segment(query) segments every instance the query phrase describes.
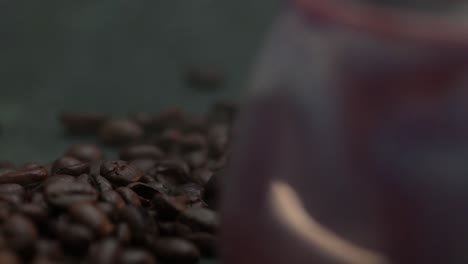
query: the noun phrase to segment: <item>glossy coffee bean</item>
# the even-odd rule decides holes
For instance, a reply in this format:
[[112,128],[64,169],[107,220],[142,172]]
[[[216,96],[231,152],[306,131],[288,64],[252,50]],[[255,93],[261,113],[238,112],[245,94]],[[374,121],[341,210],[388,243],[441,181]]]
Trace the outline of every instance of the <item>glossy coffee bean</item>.
[[110,144],[115,144],[117,145],[140,141],[144,136],[144,131],[142,127],[136,123],[132,121],[128,120],[110,120],[105,123],[100,127],[99,132],[99,136],[101,140],[105,143]]
[[172,185],[176,185],[185,183],[189,181],[189,175],[190,169],[188,165],[184,161],[178,160],[164,160],[157,164],[153,173],[155,175],[157,175],[158,180],[164,183],[167,183]]
[[160,190],[153,187],[150,185],[138,182],[139,183],[133,183],[127,186],[127,187],[131,189],[139,196],[145,199],[150,200],[157,194],[162,192]]
[[113,190],[113,187],[111,183],[105,178],[99,175],[95,177],[96,181],[96,185],[98,190],[102,193],[108,191]]
[[162,220],[173,220],[183,212],[187,207],[186,200],[178,197],[175,197],[164,194],[158,194],[153,197],[152,202],[153,207],[156,211],[161,219]]
[[141,202],[140,198],[132,189],[125,187],[121,187],[116,189],[116,191],[120,194],[127,205],[131,205],[136,206],[138,207],[142,205]]
[[133,182],[140,180],[144,173],[139,169],[127,163],[126,161],[115,160],[113,161],[108,161],[104,162],[101,166],[101,175],[114,184],[119,185],[127,185]]
[[60,120],[62,124],[66,131],[72,134],[87,134],[96,132],[101,125],[109,119],[108,115],[102,113],[88,112],[65,112],[60,115]]
[[79,203],[81,204],[76,204],[70,207],[69,212],[70,215],[73,220],[86,226],[92,230],[97,234],[104,236],[110,235],[112,233],[114,226],[108,218],[106,214],[104,213],[94,205],[89,203]]
[[44,167],[40,166],[41,167],[29,168],[24,168],[11,171],[6,173],[0,174],[0,184],[9,184],[9,183],[25,185],[36,183],[44,180],[48,176],[48,172]]
[[179,264],[179,263],[184,264],[197,263],[200,257],[200,253],[196,247],[193,243],[189,241],[184,239],[167,237],[168,238],[161,238],[157,241],[155,249],[156,254],[159,259],[166,261],[170,263]]
[[91,185],[79,182],[58,181],[53,183],[46,186],[45,190],[45,194],[47,201],[51,204],[55,206],[62,207],[67,207],[72,205],[76,203],[94,202],[98,200],[98,193]]
[[74,158],[79,160],[83,162],[89,162],[102,160],[104,158],[104,154],[102,150],[98,147],[96,145],[90,144],[77,144],[70,147],[67,152],[66,150],[65,156],[73,157]]
[[157,147],[153,145],[145,144],[139,144],[137,145],[130,146],[128,147],[123,149],[120,153],[120,159],[130,161],[130,160],[141,159],[152,159],[156,160],[161,159],[164,155],[164,153]]
[[154,256],[147,251],[138,249],[126,249],[122,254],[119,261],[120,264],[156,264],[156,260]]
[[197,230],[211,232],[216,232],[219,228],[219,218],[218,214],[214,211],[206,208],[188,208],[180,215],[179,220],[184,223],[190,226],[193,230]]
[[6,240],[9,246],[21,254],[25,254],[28,255],[32,253],[36,241],[39,237],[38,231],[32,221],[25,217],[19,214],[15,214],[10,216],[4,224],[4,235]]
[[52,166],[52,170],[53,174],[63,174],[67,175],[78,176],[82,174],[89,173],[89,163],[84,162],[72,157],[66,156],[65,156],[58,159],[54,162]]
[[106,191],[101,194],[101,200],[110,204],[114,207],[118,209],[125,207],[126,203],[126,202],[118,192],[111,190],[107,191]]

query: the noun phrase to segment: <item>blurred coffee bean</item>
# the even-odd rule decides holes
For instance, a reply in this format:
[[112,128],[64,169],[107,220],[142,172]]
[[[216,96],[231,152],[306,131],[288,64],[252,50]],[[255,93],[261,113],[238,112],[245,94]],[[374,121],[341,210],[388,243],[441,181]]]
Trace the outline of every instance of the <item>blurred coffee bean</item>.
[[132,121],[128,120],[109,120],[100,127],[99,132],[99,136],[102,141],[107,144],[115,145],[119,145],[131,143],[140,141],[144,136],[144,131],[142,127],[136,123]]
[[102,193],[108,191],[113,190],[113,187],[111,183],[105,178],[99,175],[95,177],[97,189]]
[[54,162],[52,166],[52,170],[53,174],[62,174],[76,176],[86,173],[89,173],[89,163],[86,163],[72,157],[65,156],[58,159]]
[[215,233],[219,228],[219,218],[218,214],[214,211],[206,208],[188,208],[180,215],[179,219],[182,223],[186,223],[189,226],[194,230],[205,231]]
[[68,254],[77,255],[81,255],[87,251],[90,245],[94,240],[96,236],[91,229],[83,225],[79,224],[67,224],[58,228],[58,236],[64,249],[66,250]]
[[117,188],[116,190],[122,197],[126,204],[136,206],[138,207],[141,206],[141,202],[140,198],[132,189],[125,187],[119,187],[121,188]]
[[147,251],[138,249],[128,249],[123,252],[123,253],[118,263],[123,264],[156,264],[156,261],[154,256]]
[[76,178],[76,182],[79,182],[92,185],[93,184],[93,180],[91,178],[89,174],[82,174],[77,177]]
[[128,244],[132,238],[130,229],[128,224],[124,222],[122,222],[118,224],[116,228],[116,237],[122,245],[123,244]]
[[159,217],[163,220],[172,220],[176,218],[183,211],[187,208],[186,201],[178,197],[175,197],[160,193],[154,196],[152,200],[152,204],[154,208],[158,213]]
[[69,212],[70,216],[77,222],[82,224],[93,230],[96,233],[102,236],[106,236],[111,234],[113,230],[114,226],[105,214],[94,205],[89,203],[79,203],[81,204],[76,204],[70,207]]
[[121,249],[118,241],[112,238],[107,238],[93,245],[89,252],[89,255],[87,263],[94,264],[113,264],[117,263],[120,258]]
[[199,184],[203,186],[211,179],[214,174],[213,171],[210,170],[205,168],[200,168],[193,171],[190,176],[190,180]]
[[189,241],[184,239],[167,237],[168,238],[161,238],[157,241],[155,249],[156,254],[158,258],[162,260],[170,263],[179,264],[184,264],[197,263],[200,257],[200,253],[196,247],[193,243]]
[[76,179],[76,178],[70,175],[67,175],[60,174],[56,175],[53,175],[48,177],[42,182],[42,186],[45,188],[49,185],[53,184],[57,182],[66,182],[71,183],[75,181]]
[[194,151],[192,152],[186,153],[184,156],[184,160],[193,168],[199,168],[206,164],[206,163],[208,160],[207,154],[206,151]]
[[[157,162],[156,160],[150,159],[135,159],[130,162],[130,165],[137,167],[145,173],[147,173],[156,166]],[[142,181],[147,181],[149,176],[148,175],[144,175],[142,179]],[[153,180],[153,178],[149,178],[149,180]]]
[[117,208],[113,205],[107,202],[98,202],[97,204],[96,202],[96,207],[109,217],[110,219],[114,219],[115,218],[115,214],[118,208]]
[[102,194],[101,195],[101,200],[106,202],[118,209],[125,207],[126,203],[126,202],[118,192],[111,190],[100,193]]
[[123,149],[120,153],[120,159],[124,160],[129,161],[137,159],[152,159],[156,160],[161,159],[164,155],[164,153],[157,147],[153,145],[145,144],[139,144],[137,145],[130,146],[128,147]]
[[39,239],[41,240],[36,241],[35,246],[35,252],[36,256],[39,256],[46,257],[53,260],[58,260],[63,257],[63,252],[62,252],[60,244],[55,240]]
[[185,238],[189,240],[196,245],[199,250],[203,256],[210,257],[218,256],[217,255],[217,247],[219,244],[218,240],[216,236],[212,234],[200,232],[196,233],[193,233],[186,236]]
[[19,256],[15,254],[15,253],[8,250],[3,249],[1,250],[0,251],[0,263],[11,264],[19,264],[23,263]]
[[153,143],[154,143],[164,151],[167,152],[173,152],[178,145],[182,142],[182,134],[180,130],[172,128],[171,128],[164,130],[161,134],[154,139],[153,138]]
[[129,164],[125,161],[117,160],[107,161],[102,164],[101,169],[101,175],[114,184],[121,185],[126,185],[135,182],[139,181],[144,174],[141,170]]
[[36,225],[40,225],[46,223],[48,219],[48,215],[49,213],[46,207],[41,204],[33,203],[24,203],[26,204],[21,204],[18,209],[19,212],[30,219],[36,223]]
[[145,199],[150,200],[157,194],[162,192],[158,189],[154,188],[151,186],[147,184],[141,183],[134,183],[127,186],[127,187],[131,189],[139,196]]
[[35,183],[42,181],[48,176],[48,172],[44,167],[40,166],[32,169],[24,168],[15,170],[1,174],[0,175],[0,184],[12,183],[24,185]]
[[60,115],[60,120],[66,131],[72,134],[84,134],[95,133],[98,129],[105,121],[109,119],[108,115],[102,113],[84,112],[65,112]]
[[219,200],[219,183],[218,181],[219,175],[213,175],[205,185],[204,188],[204,193],[203,200],[207,202],[208,205],[212,208],[218,208]]
[[207,146],[207,142],[205,138],[202,134],[198,133],[192,133],[182,137],[180,144],[181,144],[181,149],[184,153],[185,152],[199,151],[206,148]]
[[14,214],[8,218],[3,227],[3,232],[6,240],[11,248],[15,250],[20,254],[30,255],[33,252],[35,243],[39,236],[38,231],[32,221],[25,217],[19,214]]
[[225,78],[225,74],[223,70],[219,67],[215,66],[201,66],[195,67],[190,68],[188,72],[186,77],[188,82],[192,85],[199,88],[212,89],[218,87],[223,84]]
[[177,222],[159,222],[158,225],[161,236],[172,237],[186,237],[192,233],[192,231],[190,227],[184,224]]
[[0,184],[0,195],[21,195],[25,193],[25,191],[24,187],[18,184]]
[[166,183],[170,185],[176,185],[186,183],[189,179],[189,173],[190,169],[188,165],[184,161],[172,159],[173,160],[167,160],[161,161],[156,165],[155,170],[149,173],[157,176],[157,179],[163,183]]
[[57,181],[53,183],[46,186],[45,191],[46,198],[49,203],[55,206],[62,207],[67,207],[77,203],[95,202],[98,198],[98,193],[91,185],[79,182]]
[[77,144],[70,147],[67,152],[66,150],[65,156],[73,157],[74,158],[79,160],[83,162],[89,162],[101,160],[104,158],[104,154],[102,150],[97,146],[92,144]]

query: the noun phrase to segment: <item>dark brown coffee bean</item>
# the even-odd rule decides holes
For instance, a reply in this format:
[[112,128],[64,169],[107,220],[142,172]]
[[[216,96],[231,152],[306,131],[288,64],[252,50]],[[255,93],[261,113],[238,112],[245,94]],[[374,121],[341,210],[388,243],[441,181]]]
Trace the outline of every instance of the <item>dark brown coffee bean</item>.
[[213,175],[210,179],[205,185],[203,200],[206,201],[210,208],[218,208],[219,198],[219,187],[218,178],[221,177],[217,174]]
[[76,178],[76,182],[80,182],[82,183],[89,184],[91,185],[93,181],[92,181],[91,177],[87,174],[82,174]]
[[162,183],[166,183],[170,185],[176,185],[185,183],[189,181],[188,175],[190,170],[188,165],[184,162],[180,160],[167,160],[159,162],[156,166],[155,171],[151,174],[157,175],[157,179],[161,181]]
[[29,170],[40,168],[45,166],[43,166],[35,162],[30,162],[25,164],[20,168],[24,169]]
[[203,186],[209,181],[214,174],[213,171],[210,170],[205,168],[201,168],[197,169],[192,172],[190,177],[191,181],[195,182]]
[[42,185],[45,187],[51,184],[58,182],[67,182],[71,184],[72,181],[73,183],[76,179],[76,178],[70,175],[67,175],[60,174],[56,175],[53,175],[49,177],[47,177],[45,181],[42,182]]
[[60,158],[55,161],[52,166],[52,170],[53,174],[62,174],[76,176],[89,173],[89,163],[86,163],[72,157],[65,156],[65,157]]
[[113,230],[114,226],[105,214],[94,205],[89,203],[79,203],[81,204],[76,204],[70,207],[69,212],[70,216],[77,222],[82,224],[93,230],[96,233],[102,236],[106,236],[111,234]]
[[120,159],[130,161],[130,160],[141,159],[152,159],[157,160],[162,158],[164,154],[163,153],[159,148],[153,145],[145,144],[141,144],[137,145],[133,145],[123,149],[120,153]]
[[91,243],[95,238],[93,231],[89,228],[83,225],[79,224],[65,224],[65,225],[58,227],[58,237],[60,240],[64,249],[70,254],[76,255],[80,255],[86,252]]
[[25,191],[24,187],[18,184],[0,184],[0,195],[20,195],[24,194]]
[[139,196],[147,200],[150,200],[157,194],[162,192],[158,189],[154,188],[151,186],[150,185],[138,182],[139,183],[133,183],[127,186],[127,187],[131,189]]
[[63,257],[63,253],[60,245],[57,241],[53,240],[52,240],[41,239],[36,242],[35,246],[35,250],[36,256],[39,256],[46,257],[53,260],[58,260]]
[[121,210],[119,214],[121,219],[127,224],[130,230],[132,235],[132,239],[137,241],[142,242],[147,232],[149,232],[146,225],[148,221],[147,221],[146,217],[141,209],[134,206],[127,206]]
[[179,214],[187,208],[186,201],[178,197],[169,196],[165,194],[156,194],[152,200],[152,204],[154,208],[158,213],[158,216],[163,220],[172,220],[176,218]]
[[156,264],[156,260],[155,260],[154,256],[147,251],[138,249],[128,249],[123,252],[123,253],[119,261],[120,264]]
[[120,255],[121,249],[117,240],[110,238],[98,242],[97,244],[94,244],[90,250],[88,259],[87,263],[94,264],[114,264],[118,262]]
[[144,136],[144,131],[142,127],[136,123],[132,121],[128,120],[110,120],[103,124],[99,131],[99,136],[102,141],[107,144],[113,144],[117,145],[140,141]]
[[186,237],[192,233],[192,231],[190,227],[184,224],[177,222],[160,222],[158,225],[160,233],[162,236],[177,237],[182,237],[182,238]]
[[96,202],[96,207],[109,217],[111,219],[113,219],[115,215],[116,211],[116,209],[112,204],[105,202],[98,202],[97,204]]
[[0,250],[0,263],[11,264],[21,264],[22,262],[19,256],[15,254],[15,253],[8,250]]
[[132,238],[130,229],[127,223],[119,223],[116,228],[116,236],[118,240],[119,240],[121,244],[128,244]]
[[46,186],[45,191],[46,198],[49,203],[55,206],[62,207],[67,207],[77,203],[93,202],[97,201],[98,197],[98,193],[91,185],[78,182],[58,181],[53,183]]
[[217,237],[211,234],[207,233],[200,232],[198,233],[192,233],[185,237],[186,238],[196,245],[199,250],[203,256],[209,257],[213,257],[217,255],[217,249],[218,241]]
[[141,206],[141,202],[139,196],[132,190],[126,187],[121,187],[116,189],[116,191],[121,195],[125,202],[129,205],[137,206],[137,207]]
[[207,146],[207,142],[205,138],[202,134],[198,133],[192,133],[187,135],[186,135],[182,138],[181,143],[181,148],[183,152],[188,152],[204,150]]
[[185,223],[190,226],[193,230],[197,230],[210,232],[215,233],[219,228],[219,217],[217,213],[212,210],[205,208],[189,208],[180,215],[179,220],[183,223]]
[[23,204],[19,206],[18,211],[23,214],[23,215],[28,217],[38,225],[40,225],[46,223],[48,219],[48,212],[47,208],[42,205],[44,204],[30,203],[26,203],[28,204]]
[[107,120],[109,119],[109,116],[103,113],[85,112],[65,112],[60,115],[60,120],[65,129],[70,133],[75,134],[85,134],[92,133],[96,132],[101,125]]
[[167,187],[163,184],[159,182],[153,181],[148,183],[147,184],[147,185],[154,189],[158,190],[161,193],[168,193],[169,191],[168,187]]
[[64,263],[60,260],[58,260],[52,259],[46,256],[35,256],[31,263],[32,264],[55,264]]
[[192,85],[201,88],[210,88],[212,89],[219,86],[224,82],[225,76],[224,72],[219,67],[213,66],[203,66],[201,67],[194,67],[190,69],[187,74],[187,81]]
[[111,183],[105,178],[99,175],[97,176],[96,177],[96,181],[97,189],[102,193],[104,192],[113,190],[113,187]]
[[69,148],[65,155],[71,157],[75,158],[83,162],[89,162],[102,160],[104,158],[104,154],[102,150],[98,147],[96,145],[90,144],[77,144]]
[[204,151],[193,151],[195,152],[190,152],[185,154],[184,157],[184,159],[191,168],[198,168],[202,167],[206,164],[208,160],[207,153]]
[[113,160],[115,161],[107,161],[102,164],[101,168],[101,172],[102,176],[109,180],[111,182],[118,185],[127,185],[133,182],[136,182],[140,180],[144,173],[140,170],[134,166],[130,165],[125,161]]
[[115,191],[111,190],[107,191],[106,191],[101,194],[101,200],[110,204],[116,208],[119,209],[125,207],[126,203],[125,201],[119,193]]
[[10,247],[14,249],[21,254],[25,254],[28,255],[32,253],[34,248],[34,245],[39,236],[38,232],[34,224],[27,218],[19,214],[14,214],[8,218],[3,227],[5,239],[7,240]]
[[187,240],[178,238],[172,238],[168,237],[166,238],[161,238],[157,241],[155,249],[156,254],[159,259],[172,263],[185,263],[183,264],[197,263],[200,257],[200,253],[196,247],[193,243]]
[[[135,159],[137,160],[132,160],[130,163],[130,165],[134,166],[146,173],[153,169],[157,163],[157,161],[152,159]],[[142,181],[145,179],[141,179]],[[147,175],[143,176],[144,177]]]
[[42,181],[48,176],[48,172],[45,168],[41,166],[42,167],[38,167],[30,169],[20,169],[12,171],[2,174],[0,174],[0,184],[13,183],[24,185],[26,185],[36,183]]

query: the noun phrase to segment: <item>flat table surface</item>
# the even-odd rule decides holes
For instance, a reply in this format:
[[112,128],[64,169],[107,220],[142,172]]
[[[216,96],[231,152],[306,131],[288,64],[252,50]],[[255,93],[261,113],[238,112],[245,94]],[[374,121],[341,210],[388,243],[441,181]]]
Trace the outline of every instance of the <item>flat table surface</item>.
[[[47,162],[59,157],[71,143],[94,141],[89,138],[70,138],[65,136],[57,120],[58,113],[65,110],[86,111],[100,111],[123,117],[129,113],[141,111],[155,113],[170,106],[178,106],[192,113],[199,114],[207,110],[212,103],[218,100],[239,100],[245,90],[250,69],[263,42],[266,32],[279,8],[279,0],[255,0],[201,0],[139,1],[117,0],[78,1],[46,0],[42,1],[8,0],[0,3],[0,91],[0,159],[10,160],[20,164],[28,161]],[[184,80],[185,70],[192,65],[220,65],[227,73],[226,83],[218,89],[211,91],[199,91],[191,88]],[[204,260],[203,264],[211,264],[217,261]]]

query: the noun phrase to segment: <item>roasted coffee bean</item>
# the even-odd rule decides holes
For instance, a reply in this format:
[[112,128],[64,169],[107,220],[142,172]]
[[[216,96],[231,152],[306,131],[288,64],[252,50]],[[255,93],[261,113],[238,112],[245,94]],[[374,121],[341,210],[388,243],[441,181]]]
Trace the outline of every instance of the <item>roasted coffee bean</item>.
[[126,185],[131,183],[140,180],[144,173],[140,170],[124,161],[114,160],[116,161],[107,161],[102,164],[101,169],[101,173],[103,177],[104,177],[114,184],[121,185]]
[[193,171],[190,176],[190,180],[193,182],[195,182],[203,186],[211,179],[214,174],[213,171],[210,170],[205,168],[200,168],[198,169]]
[[75,158],[67,156],[58,159],[54,162],[52,166],[52,170],[53,174],[63,174],[67,175],[78,176],[82,174],[89,173],[89,163],[83,162]]
[[15,254],[15,253],[5,249],[1,249],[3,250],[0,250],[0,263],[11,264],[21,264],[22,262],[22,261],[19,256]]
[[156,194],[152,200],[152,204],[154,208],[158,213],[159,217],[163,220],[172,220],[176,218],[179,214],[187,208],[186,201],[178,197],[169,196],[165,194]]
[[119,187],[121,188],[117,188],[116,190],[122,197],[126,203],[126,204],[136,206],[141,206],[141,201],[138,195],[132,190],[126,187]]
[[[130,165],[137,167],[145,173],[149,172],[152,169],[156,166],[157,162],[156,160],[150,159],[138,159],[130,161]],[[143,181],[146,179],[142,179],[150,176],[144,175],[143,177],[141,180]],[[152,180],[153,180],[153,178],[149,178]]]
[[123,221],[127,224],[131,232],[132,236],[132,238],[138,241],[143,241],[146,232],[148,232],[147,227],[144,225],[148,222],[146,221],[146,217],[141,209],[134,206],[127,206],[121,210],[119,214],[120,218]]
[[60,244],[55,240],[51,240],[41,239],[35,242],[35,252],[36,256],[39,256],[46,257],[52,260],[58,260],[63,257],[63,253]]
[[156,194],[161,193],[160,189],[157,189],[147,184],[141,183],[137,182],[139,183],[133,183],[127,186],[127,187],[131,189],[139,196],[150,201]]
[[40,225],[46,223],[48,219],[48,213],[49,213],[46,207],[41,204],[35,203],[28,203],[26,204],[21,204],[18,209],[19,212],[24,215],[28,217],[38,225]]
[[130,146],[124,149],[120,152],[120,159],[130,161],[130,160],[141,159],[152,159],[156,160],[161,159],[164,155],[164,153],[157,147],[153,145],[145,144],[138,144],[140,145],[136,145]]
[[116,239],[108,238],[97,243],[93,245],[89,252],[90,253],[88,259],[87,263],[94,264],[113,264],[118,263],[119,258],[120,258],[119,254],[121,250],[119,243]]
[[96,207],[109,217],[110,219],[114,219],[116,211],[117,208],[113,205],[109,203],[105,202],[98,202],[97,204],[96,202]]
[[212,210],[205,208],[188,208],[180,215],[179,220],[183,223],[185,223],[190,226],[193,230],[197,230],[211,232],[216,232],[219,228],[219,217],[217,213]]
[[79,160],[83,162],[89,162],[102,160],[104,158],[104,154],[102,150],[98,147],[96,145],[90,144],[77,144],[73,146],[64,154],[67,156],[72,157]]
[[183,152],[187,152],[198,151],[205,149],[207,146],[207,142],[205,138],[202,134],[196,133],[192,133],[182,137],[180,144],[181,144],[181,149]]
[[101,125],[107,120],[110,119],[108,115],[102,113],[84,112],[65,112],[60,115],[60,120],[62,124],[69,133],[76,134],[85,134],[92,133],[96,132]]
[[110,120],[105,123],[102,126],[99,130],[99,136],[101,140],[105,143],[115,145],[125,144],[140,141],[144,136],[144,131],[142,127],[136,123],[132,121],[128,120]]
[[188,164],[190,167],[195,168],[199,168],[204,166],[207,162],[208,161],[207,154],[205,151],[193,151],[195,152],[190,152],[184,155],[184,159]]
[[176,146],[177,147],[182,141],[182,133],[180,130],[172,128],[173,129],[167,129],[162,132],[160,136],[156,137],[153,141],[153,143],[154,143],[163,150],[167,152],[172,152]]
[[87,174],[82,174],[76,178],[76,182],[79,182],[87,184],[92,184],[92,181],[89,175]]
[[132,238],[130,229],[127,223],[119,223],[116,228],[116,237],[122,245],[123,244],[128,244]]
[[105,178],[99,175],[95,177],[96,181],[97,189],[102,193],[108,191],[113,190],[113,187],[111,183]]
[[197,263],[200,257],[200,253],[196,247],[193,243],[189,241],[184,239],[167,237],[168,238],[161,238],[157,241],[155,249],[156,254],[159,259],[172,263],[182,263],[184,264]]
[[159,222],[158,225],[160,233],[162,236],[171,237],[186,237],[192,233],[192,231],[190,227],[184,224],[177,222]]
[[45,168],[41,166],[41,167],[32,168],[32,169],[25,168],[19,169],[12,171],[6,173],[0,174],[0,184],[13,183],[25,185],[36,183],[44,180],[48,176],[48,172]]
[[219,175],[214,175],[205,185],[203,200],[206,201],[211,208],[218,208],[219,198],[219,185],[218,181]]
[[19,214],[14,214],[8,218],[3,227],[4,233],[5,238],[9,246],[21,254],[30,255],[33,251],[35,243],[39,236],[38,231],[33,223],[27,218]]
[[24,187],[18,184],[0,184],[0,195],[23,195],[25,191]]
[[166,183],[170,185],[176,185],[185,183],[189,181],[189,177],[188,175],[190,170],[188,165],[184,162],[180,160],[166,160],[158,163],[155,168],[154,172],[151,173],[155,175],[162,183]]
[[101,200],[106,202],[118,209],[125,207],[126,203],[125,201],[119,193],[115,191],[111,190],[107,191],[106,191],[101,194]]
[[224,82],[225,78],[225,74],[220,67],[212,66],[203,66],[199,67],[194,67],[190,68],[187,74],[187,81],[192,85],[201,88],[214,88],[220,86]]
[[200,232],[198,233],[193,233],[186,236],[184,237],[189,240],[196,245],[199,250],[203,256],[212,257],[217,255],[217,250],[218,240],[216,236],[212,234]]
[[128,249],[126,250],[125,250],[120,258],[119,263],[122,264],[156,264],[156,260],[155,260],[154,256],[147,251],[138,249]]
[[77,222],[82,224],[93,230],[96,233],[102,236],[106,236],[112,233],[114,226],[105,214],[94,205],[89,203],[79,203],[81,204],[76,204],[70,207],[69,212],[70,216]]
[[55,206],[62,207],[67,207],[77,203],[93,202],[97,201],[98,197],[98,193],[91,185],[79,182],[57,181],[53,183],[46,186],[45,191],[46,198],[49,203]]
[[80,255],[86,252],[91,243],[95,238],[93,231],[89,228],[83,225],[79,224],[66,224],[58,228],[58,236],[62,244],[64,249],[68,252],[68,254]]
[[45,188],[50,185],[59,182],[65,182],[69,184],[72,184],[76,179],[76,178],[70,175],[53,175],[49,177],[44,181],[42,182],[42,186]]

